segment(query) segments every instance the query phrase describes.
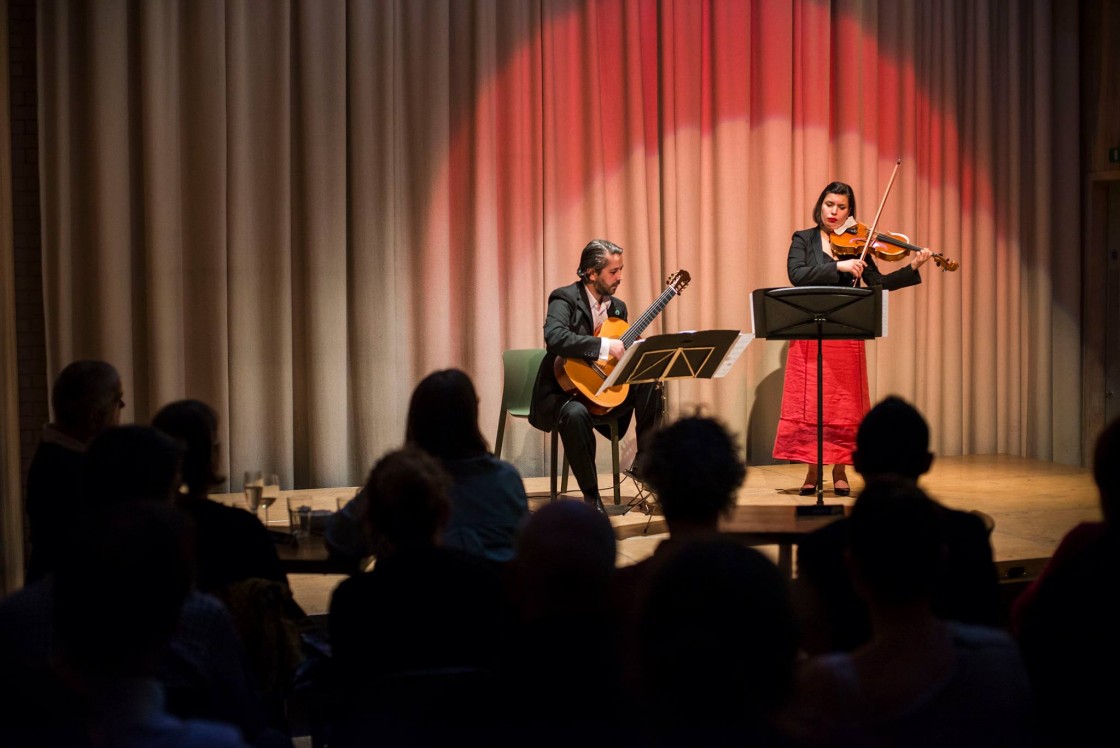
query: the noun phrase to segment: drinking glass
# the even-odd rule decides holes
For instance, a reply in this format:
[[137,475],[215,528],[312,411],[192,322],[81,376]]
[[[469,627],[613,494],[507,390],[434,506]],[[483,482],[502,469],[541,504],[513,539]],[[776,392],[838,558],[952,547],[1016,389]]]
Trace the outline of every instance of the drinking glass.
[[264,474],[260,471],[246,471],[244,474],[244,481],[243,483],[246,503],[250,511],[256,516],[258,516],[258,511],[262,502],[264,482]]
[[312,508],[310,499],[305,496],[296,496],[288,495],[287,502],[289,517],[290,531],[292,536],[297,539],[305,537],[309,534]]
[[265,511],[265,525],[269,525],[269,507],[279,498],[280,492],[280,486],[278,474],[264,474],[262,480],[262,490],[260,502],[264,507]]

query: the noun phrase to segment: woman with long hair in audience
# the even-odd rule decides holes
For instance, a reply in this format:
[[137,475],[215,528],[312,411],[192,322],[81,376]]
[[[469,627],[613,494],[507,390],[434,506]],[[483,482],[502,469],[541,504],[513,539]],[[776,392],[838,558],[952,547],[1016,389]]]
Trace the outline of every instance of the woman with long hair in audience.
[[443,544],[501,562],[512,559],[515,532],[528,513],[527,498],[521,476],[512,465],[493,456],[478,427],[478,397],[469,376],[458,368],[433,372],[421,381],[412,394],[406,429],[406,442],[439,459],[452,477],[452,513],[443,535]]
[[[478,426],[478,397],[470,377],[458,368],[434,371],[423,379],[412,392],[408,413],[405,440],[408,446],[417,448],[438,459],[451,477],[451,515],[442,535],[442,544],[501,563],[509,561],[514,556],[514,535],[528,513],[528,503],[522,478],[514,466],[493,456]],[[361,494],[333,517],[328,530],[328,541],[336,553],[354,558],[371,555],[372,549],[360,531],[367,498]]]

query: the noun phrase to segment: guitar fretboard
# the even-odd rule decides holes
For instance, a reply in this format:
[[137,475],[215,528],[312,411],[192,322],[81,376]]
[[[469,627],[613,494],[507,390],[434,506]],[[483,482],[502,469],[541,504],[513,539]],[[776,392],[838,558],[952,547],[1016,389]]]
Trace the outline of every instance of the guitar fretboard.
[[645,329],[663,310],[672,298],[678,294],[674,286],[670,285],[660,294],[645,312],[637,318],[623,334],[620,339],[625,348],[629,348],[634,342],[638,340]]

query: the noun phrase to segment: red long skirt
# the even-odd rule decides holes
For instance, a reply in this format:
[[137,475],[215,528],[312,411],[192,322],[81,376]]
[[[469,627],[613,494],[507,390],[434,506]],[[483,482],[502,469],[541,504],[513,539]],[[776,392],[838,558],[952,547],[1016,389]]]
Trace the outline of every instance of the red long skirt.
[[[851,456],[859,423],[870,408],[864,342],[857,340],[825,341],[823,351],[823,465],[852,464]],[[812,464],[817,463],[817,341],[794,340],[790,344],[785,375],[781,413],[773,453],[774,458]]]

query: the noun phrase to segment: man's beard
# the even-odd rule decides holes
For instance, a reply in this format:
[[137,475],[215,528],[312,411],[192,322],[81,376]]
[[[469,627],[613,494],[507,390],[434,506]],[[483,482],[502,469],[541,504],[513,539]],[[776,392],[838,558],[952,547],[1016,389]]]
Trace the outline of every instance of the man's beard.
[[594,290],[600,299],[604,298],[612,294],[612,288],[601,280],[596,278],[593,285]]

